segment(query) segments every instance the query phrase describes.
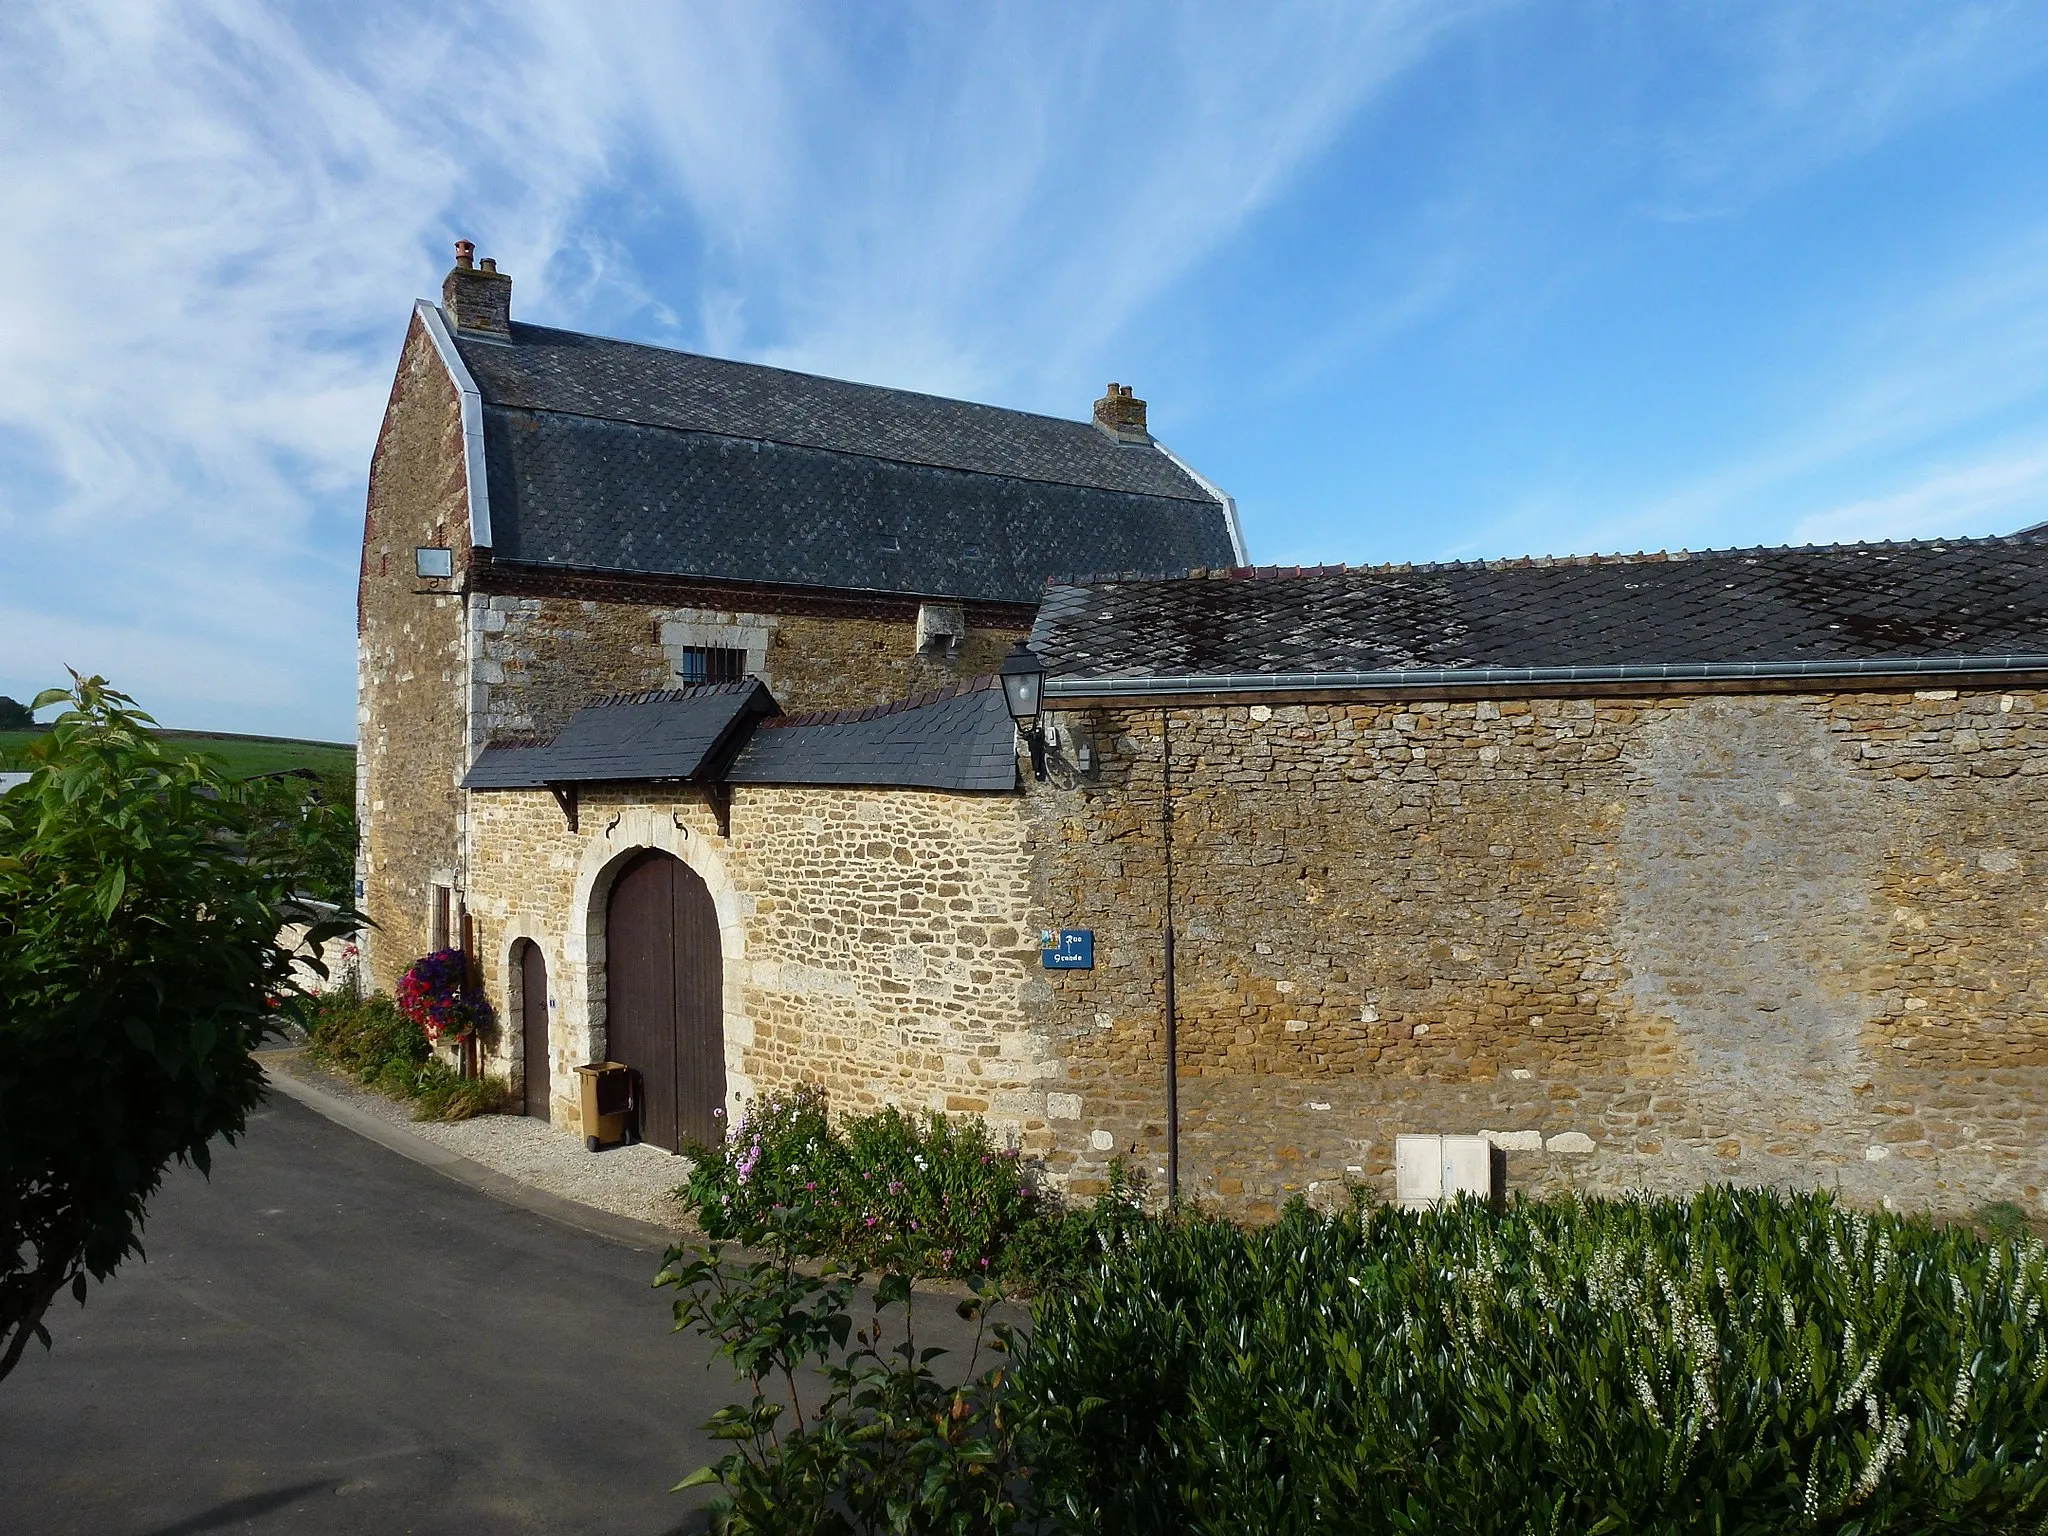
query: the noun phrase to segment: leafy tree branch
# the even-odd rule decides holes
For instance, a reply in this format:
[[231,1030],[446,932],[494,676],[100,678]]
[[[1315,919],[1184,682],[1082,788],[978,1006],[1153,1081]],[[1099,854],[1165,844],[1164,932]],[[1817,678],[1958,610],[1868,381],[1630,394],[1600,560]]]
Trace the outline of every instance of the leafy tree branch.
[[[299,992],[279,929],[317,917],[298,898],[320,882],[318,839],[276,835],[274,809],[202,758],[176,753],[153,733],[154,721],[102,678],[73,675],[74,687],[40,694],[31,707],[66,706],[48,733],[27,749],[31,780],[0,799],[0,1185],[0,1380],[12,1371],[32,1335],[48,1346],[47,1310],[67,1289],[82,1303],[90,1280],[105,1281],[125,1258],[138,1253],[147,1203],[173,1161],[208,1171],[213,1138],[236,1139],[263,1091],[262,1069],[250,1055]],[[314,922],[307,940],[315,947],[360,925],[348,909]]]

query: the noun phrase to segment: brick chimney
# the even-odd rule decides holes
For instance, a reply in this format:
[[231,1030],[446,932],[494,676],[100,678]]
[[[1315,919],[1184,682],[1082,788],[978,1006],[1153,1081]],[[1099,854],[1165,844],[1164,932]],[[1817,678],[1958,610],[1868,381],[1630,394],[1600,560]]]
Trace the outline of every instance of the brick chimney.
[[455,264],[443,281],[444,308],[460,333],[509,341],[511,278],[497,271],[495,260],[486,257],[479,266],[474,260],[474,244],[464,239],[455,244]]
[[1095,402],[1093,410],[1094,424],[1121,443],[1151,444],[1152,440],[1147,429],[1145,401],[1134,397],[1131,387],[1110,382],[1104,397]]

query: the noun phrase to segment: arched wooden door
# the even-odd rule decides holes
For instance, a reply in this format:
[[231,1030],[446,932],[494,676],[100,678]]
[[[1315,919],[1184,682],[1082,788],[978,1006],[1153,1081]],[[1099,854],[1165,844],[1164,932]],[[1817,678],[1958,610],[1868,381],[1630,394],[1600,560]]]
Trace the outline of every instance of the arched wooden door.
[[674,1151],[686,1140],[717,1143],[721,1131],[713,1112],[723,1104],[725,1091],[720,937],[714,902],[699,875],[665,851],[650,850],[635,857],[616,877],[606,904],[607,1056],[637,1070],[638,1131],[644,1141]]
[[539,946],[528,939],[519,945],[524,1114],[545,1120],[550,1119],[550,1063],[551,1053],[546,962]]

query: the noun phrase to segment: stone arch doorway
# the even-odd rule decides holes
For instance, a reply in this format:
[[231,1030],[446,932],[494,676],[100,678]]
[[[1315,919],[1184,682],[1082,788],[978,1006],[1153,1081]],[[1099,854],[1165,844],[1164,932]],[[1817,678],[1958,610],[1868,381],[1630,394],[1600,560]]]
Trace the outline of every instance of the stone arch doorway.
[[517,944],[514,960],[520,979],[520,1015],[523,1088],[522,1103],[524,1115],[550,1120],[551,1064],[551,1042],[549,1022],[549,987],[545,958],[537,942],[524,938]]
[[718,916],[707,885],[694,870],[669,853],[651,848],[632,857],[615,877],[606,900],[606,1056],[636,1070],[637,1129],[642,1140],[674,1152],[688,1139],[715,1145],[722,1138],[716,1115],[725,1098],[722,957]]

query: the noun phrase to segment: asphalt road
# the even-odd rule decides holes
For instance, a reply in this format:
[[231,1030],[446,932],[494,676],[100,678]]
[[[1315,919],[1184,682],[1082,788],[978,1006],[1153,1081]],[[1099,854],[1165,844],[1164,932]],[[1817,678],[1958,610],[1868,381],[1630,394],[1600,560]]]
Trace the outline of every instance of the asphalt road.
[[0,1389],[0,1531],[9,1536],[178,1536],[206,1532],[499,1532],[654,1533],[702,1529],[701,1494],[665,1491],[717,1451],[696,1427],[737,1393],[729,1367],[706,1369],[707,1343],[670,1330],[669,1293],[649,1288],[660,1255],[569,1228],[453,1181],[273,1094],[239,1147],[216,1149],[212,1181],[175,1169],[150,1212],[147,1263],[129,1263],[81,1309],[67,1298],[51,1312],[52,1352],[35,1345]]

